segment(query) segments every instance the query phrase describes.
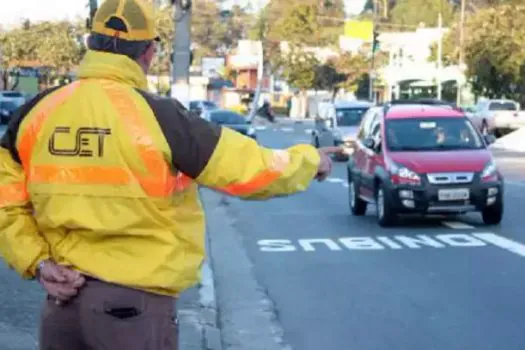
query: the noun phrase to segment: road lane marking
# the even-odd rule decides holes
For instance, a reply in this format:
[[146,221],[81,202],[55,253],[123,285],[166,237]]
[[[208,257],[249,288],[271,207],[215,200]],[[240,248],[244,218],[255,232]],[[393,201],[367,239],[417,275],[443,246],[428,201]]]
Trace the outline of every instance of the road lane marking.
[[331,183],[344,183],[345,181],[341,179],[337,178],[328,178],[324,181]]
[[[257,242],[260,251],[265,252],[294,252],[298,251],[309,252],[324,252],[329,251],[333,252],[350,251],[363,251],[370,250],[377,251],[400,250],[439,249],[452,248],[470,248],[483,247],[491,244],[509,250],[509,246],[514,247],[518,245],[521,253],[518,254],[525,256],[525,246],[515,242],[509,241],[504,238],[492,233],[485,233],[477,234],[440,234],[431,236],[427,235],[418,235],[414,236],[402,235],[398,235],[390,237],[378,236],[342,237],[337,239],[325,238],[304,238],[294,241],[287,239],[264,239]],[[487,239],[484,238],[486,234]]]
[[342,249],[338,244],[330,239],[300,239],[298,240],[299,246],[300,244],[303,249],[303,250],[307,252],[311,252],[316,250],[314,244],[323,244],[329,249],[333,251],[343,250]]
[[525,245],[501,236],[497,235],[493,233],[475,233],[472,235],[484,241],[503,249],[520,256],[525,257]]
[[256,126],[255,129],[260,131],[265,130],[268,128],[265,126]]
[[284,127],[280,129],[282,132],[293,132],[294,130],[293,128],[285,127]]
[[305,134],[311,135],[313,131],[313,129],[306,129],[304,130]]
[[441,223],[445,226],[450,228],[453,229],[475,229],[475,227],[471,225],[466,224],[461,222],[453,221],[442,221]]

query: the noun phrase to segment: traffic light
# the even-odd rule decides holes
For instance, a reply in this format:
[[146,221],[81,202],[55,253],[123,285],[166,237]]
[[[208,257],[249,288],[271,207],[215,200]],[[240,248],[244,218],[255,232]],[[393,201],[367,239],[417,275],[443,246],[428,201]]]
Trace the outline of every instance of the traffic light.
[[373,36],[373,51],[374,53],[378,51],[380,46],[380,42],[378,38],[379,36],[379,32],[375,30],[374,29]]

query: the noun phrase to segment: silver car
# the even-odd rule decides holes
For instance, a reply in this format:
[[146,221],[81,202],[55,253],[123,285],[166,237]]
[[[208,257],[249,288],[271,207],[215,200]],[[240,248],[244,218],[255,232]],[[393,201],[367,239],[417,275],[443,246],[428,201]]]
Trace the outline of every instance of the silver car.
[[359,126],[364,115],[373,104],[367,101],[336,101],[334,102],[322,102],[318,108],[318,113],[315,122],[315,126],[312,132],[312,143],[315,147],[338,146],[343,146],[345,149],[346,156],[342,156],[342,160],[347,159],[349,155],[353,153],[355,142]]
[[511,100],[485,100],[477,104],[475,113],[469,116],[474,125],[481,131],[483,135],[487,135],[493,133],[497,136],[501,136],[504,132],[508,130],[510,131],[525,127],[525,113],[521,111],[518,103]]

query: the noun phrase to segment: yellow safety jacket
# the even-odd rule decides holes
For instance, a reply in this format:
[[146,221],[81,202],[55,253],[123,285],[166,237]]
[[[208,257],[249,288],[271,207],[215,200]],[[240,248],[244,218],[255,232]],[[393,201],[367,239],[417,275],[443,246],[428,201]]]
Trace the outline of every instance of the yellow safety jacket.
[[272,150],[261,147],[253,140],[227,128],[221,128],[191,114],[176,100],[155,96],[146,92],[147,80],[139,65],[125,56],[91,51],[85,56],[78,73],[79,81],[43,92],[25,105],[14,115],[0,144],[0,254],[7,263],[25,278],[33,278],[38,262],[48,258],[101,280],[160,294],[175,295],[196,283],[205,252],[204,235],[204,215],[198,194],[198,184],[229,194],[249,199],[264,199],[305,190],[316,175],[320,158],[316,149],[308,145],[298,145],[285,150]]

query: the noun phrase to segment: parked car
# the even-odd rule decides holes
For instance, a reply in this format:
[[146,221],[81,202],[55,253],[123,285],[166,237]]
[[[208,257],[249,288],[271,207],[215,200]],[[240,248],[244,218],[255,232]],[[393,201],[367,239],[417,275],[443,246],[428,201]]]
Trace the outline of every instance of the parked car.
[[202,115],[203,111],[218,109],[218,107],[214,102],[205,100],[193,100],[195,101],[190,101],[189,108],[190,112],[193,112],[199,114],[197,115]]
[[340,159],[347,160],[349,155],[354,151],[354,145],[358,129],[363,116],[372,105],[369,101],[337,101],[335,102],[322,102],[318,108],[318,113],[312,133],[312,143],[315,147],[338,146],[344,147],[346,156],[340,156]]
[[235,112],[229,110],[219,109],[212,110],[208,110],[203,112],[203,118],[214,123],[234,130],[252,138],[257,140],[256,130],[252,127],[251,122],[247,120],[244,116]]
[[504,181],[487,146],[488,142],[492,141],[488,136],[486,141],[462,111],[447,106],[431,105],[412,105],[404,104],[370,108],[364,117],[359,129],[355,152],[348,163],[348,177],[349,199],[351,211],[354,215],[364,215],[369,204],[375,204],[377,208],[377,220],[380,226],[389,226],[395,224],[400,214],[459,214],[474,211],[480,211],[485,224],[499,224],[503,216],[503,187]]
[[16,110],[20,107],[16,102],[8,100],[9,101],[0,101],[0,124],[7,124],[11,118],[11,117]]
[[475,112],[471,115],[471,119],[475,126],[481,131],[484,136],[492,133],[498,137],[503,135],[504,132],[518,129],[521,127],[525,126],[525,112],[520,111],[520,106],[517,102],[510,100],[488,100],[482,101],[476,106]]
[[0,91],[0,102],[6,101],[10,101],[14,102],[17,106],[19,106],[23,105],[26,101],[26,97],[23,93],[16,91]]

